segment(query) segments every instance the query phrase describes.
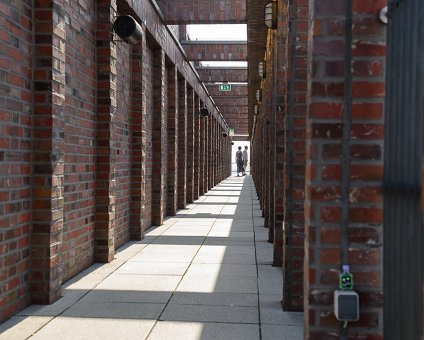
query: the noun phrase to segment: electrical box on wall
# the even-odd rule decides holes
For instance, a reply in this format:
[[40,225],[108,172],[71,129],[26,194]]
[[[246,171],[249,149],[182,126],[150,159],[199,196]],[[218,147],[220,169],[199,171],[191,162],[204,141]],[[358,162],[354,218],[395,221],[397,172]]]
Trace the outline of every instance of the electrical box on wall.
[[353,291],[341,290],[335,290],[334,293],[334,313],[338,321],[357,321],[359,318],[359,297],[357,293]]

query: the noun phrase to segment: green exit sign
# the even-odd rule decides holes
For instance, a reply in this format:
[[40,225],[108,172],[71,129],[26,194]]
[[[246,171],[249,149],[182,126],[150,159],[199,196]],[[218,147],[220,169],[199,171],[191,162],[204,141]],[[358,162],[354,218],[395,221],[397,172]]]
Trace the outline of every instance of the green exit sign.
[[219,86],[219,90],[222,91],[231,91],[231,85],[227,84],[220,84]]

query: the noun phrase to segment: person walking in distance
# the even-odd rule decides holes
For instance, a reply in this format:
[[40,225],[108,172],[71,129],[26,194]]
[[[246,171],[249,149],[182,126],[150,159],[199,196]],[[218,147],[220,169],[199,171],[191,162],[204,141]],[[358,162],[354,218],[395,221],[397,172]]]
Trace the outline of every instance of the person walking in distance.
[[248,146],[245,146],[245,148],[242,153],[243,161],[244,165],[243,163],[243,176],[247,175],[246,174],[248,158],[248,154],[247,149],[248,151]]
[[243,154],[241,150],[241,145],[240,147],[239,145],[238,150],[236,153],[235,159],[237,166],[237,177],[239,177],[239,173],[242,173],[243,175]]

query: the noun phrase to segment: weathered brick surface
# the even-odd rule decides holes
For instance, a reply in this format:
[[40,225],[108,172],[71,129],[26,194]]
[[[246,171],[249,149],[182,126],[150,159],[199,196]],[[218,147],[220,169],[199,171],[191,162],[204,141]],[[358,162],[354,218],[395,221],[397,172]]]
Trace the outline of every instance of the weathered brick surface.
[[194,186],[193,199],[195,200],[199,198],[200,194],[200,176],[201,156],[200,147],[201,149],[200,143],[201,139],[200,138],[200,114],[199,116],[200,108],[200,100],[197,94],[195,94],[194,103],[194,110],[193,115],[194,113],[194,151],[193,162],[194,172],[193,176]]
[[248,77],[247,68],[232,68],[230,67],[226,68],[220,67],[222,68],[206,67],[196,67],[196,69],[202,82],[208,83],[209,82],[248,82]]
[[168,67],[168,125],[167,123],[168,131],[168,173],[167,190],[168,194],[167,201],[167,215],[172,216],[176,214],[177,208],[178,171],[178,88],[177,71],[174,65]]
[[[0,24],[2,28],[0,35],[0,286],[2,287],[0,295],[0,321],[15,313],[30,303],[29,284],[31,245],[30,241],[31,219],[31,174],[32,124],[33,114],[32,109],[31,76],[33,50],[32,40],[33,30],[33,9],[28,4],[13,2],[9,4],[4,3],[0,4]],[[51,114],[49,109],[40,119],[48,119]],[[51,191],[45,188],[44,196],[48,199]],[[42,72],[42,80],[49,81],[46,73]],[[40,176],[43,182],[46,177]]]
[[34,92],[35,100],[34,109],[37,113],[34,122],[33,136],[34,140],[33,167],[33,206],[32,217],[33,221],[31,241],[31,286],[32,302],[39,303],[50,303],[60,297],[61,293],[62,274],[61,269],[61,251],[63,236],[63,214],[64,148],[64,114],[65,82],[65,10],[65,4],[61,2],[56,2],[53,7],[53,3],[37,3],[34,14],[40,18],[35,27],[35,71],[39,77],[34,80]]
[[[349,139],[350,155],[349,166],[344,168],[341,162],[343,155],[341,143],[343,125],[344,67],[345,38],[344,21],[346,1],[337,2],[326,0],[315,4],[311,9],[309,62],[308,66],[309,100],[309,109],[307,123],[307,153],[305,217],[306,224],[305,275],[305,310],[310,310],[306,317],[307,337],[313,339],[321,337],[339,336],[339,326],[333,314],[324,315],[332,306],[332,291],[338,287],[337,275],[342,264],[341,227],[343,217],[342,178],[344,170],[350,179],[347,204],[348,234],[349,242],[346,256],[354,276],[355,289],[360,296],[381,295],[382,254],[380,234],[382,230],[381,170],[368,177],[368,168],[382,168],[383,116],[384,77],[379,67],[384,61],[385,26],[376,23],[375,15],[378,11],[354,1],[353,35],[352,88],[353,107],[350,119],[352,124]],[[350,338],[382,337],[381,300],[371,307],[367,304],[360,304],[360,320],[349,325]],[[356,177],[361,165],[364,170],[361,180]],[[363,235],[370,235],[374,241],[365,241]],[[375,66],[370,66],[370,55]],[[370,280],[363,281],[363,276],[368,276]]]
[[189,87],[187,93],[187,164],[186,175],[187,187],[186,189],[187,195],[186,199],[187,203],[192,203],[194,200],[194,120],[195,98],[193,88]]
[[186,207],[187,199],[187,105],[187,80],[180,78],[178,80],[178,199],[177,204],[179,209],[183,209]]
[[219,42],[181,41],[182,44],[189,60],[196,61],[247,61],[247,42],[224,42],[226,41]]
[[167,126],[167,110],[168,106],[167,87],[167,83],[168,77],[166,72],[165,55],[162,49],[158,49],[154,51],[153,102],[152,128],[153,130],[152,137],[152,149],[153,153],[152,166],[152,221],[153,225],[161,225],[165,216],[167,204],[166,202],[167,196],[166,188],[167,182],[167,167],[168,149]]
[[[72,17],[65,16],[66,49],[65,86],[64,136],[65,140],[64,159],[64,204],[63,211],[64,217],[62,255],[63,280],[66,281],[94,262],[94,257],[95,201],[96,135],[96,117],[94,109],[96,105],[96,44],[95,37],[91,35],[80,35],[81,31],[89,32],[97,29],[92,21],[86,19],[95,15],[94,3],[90,2],[87,6],[79,6],[80,11]],[[70,13],[73,6],[79,5],[75,2],[70,2],[65,8],[66,13]]]
[[246,0],[211,0],[207,2],[200,0],[176,0],[157,0],[158,3],[164,15],[165,23],[178,25],[191,24],[203,24],[207,23],[211,24],[246,23],[247,8],[247,4]]

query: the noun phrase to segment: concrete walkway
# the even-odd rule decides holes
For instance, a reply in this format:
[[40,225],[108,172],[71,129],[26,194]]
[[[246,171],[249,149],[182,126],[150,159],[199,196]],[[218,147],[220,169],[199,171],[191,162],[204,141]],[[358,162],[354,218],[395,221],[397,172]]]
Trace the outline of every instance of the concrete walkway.
[[244,340],[254,339],[293,340],[303,339],[303,314],[283,312],[281,308],[281,268],[272,267],[272,246],[267,243],[268,230],[263,227],[263,221],[253,182],[250,176],[228,178],[174,217],[168,218],[162,226],[150,230],[143,241],[129,243],[118,251],[113,262],[106,264],[96,264],[64,285],[63,298],[49,306],[31,306],[0,326],[0,339],[47,339],[51,340],[66,339],[102,339],[215,340],[219,339]]

